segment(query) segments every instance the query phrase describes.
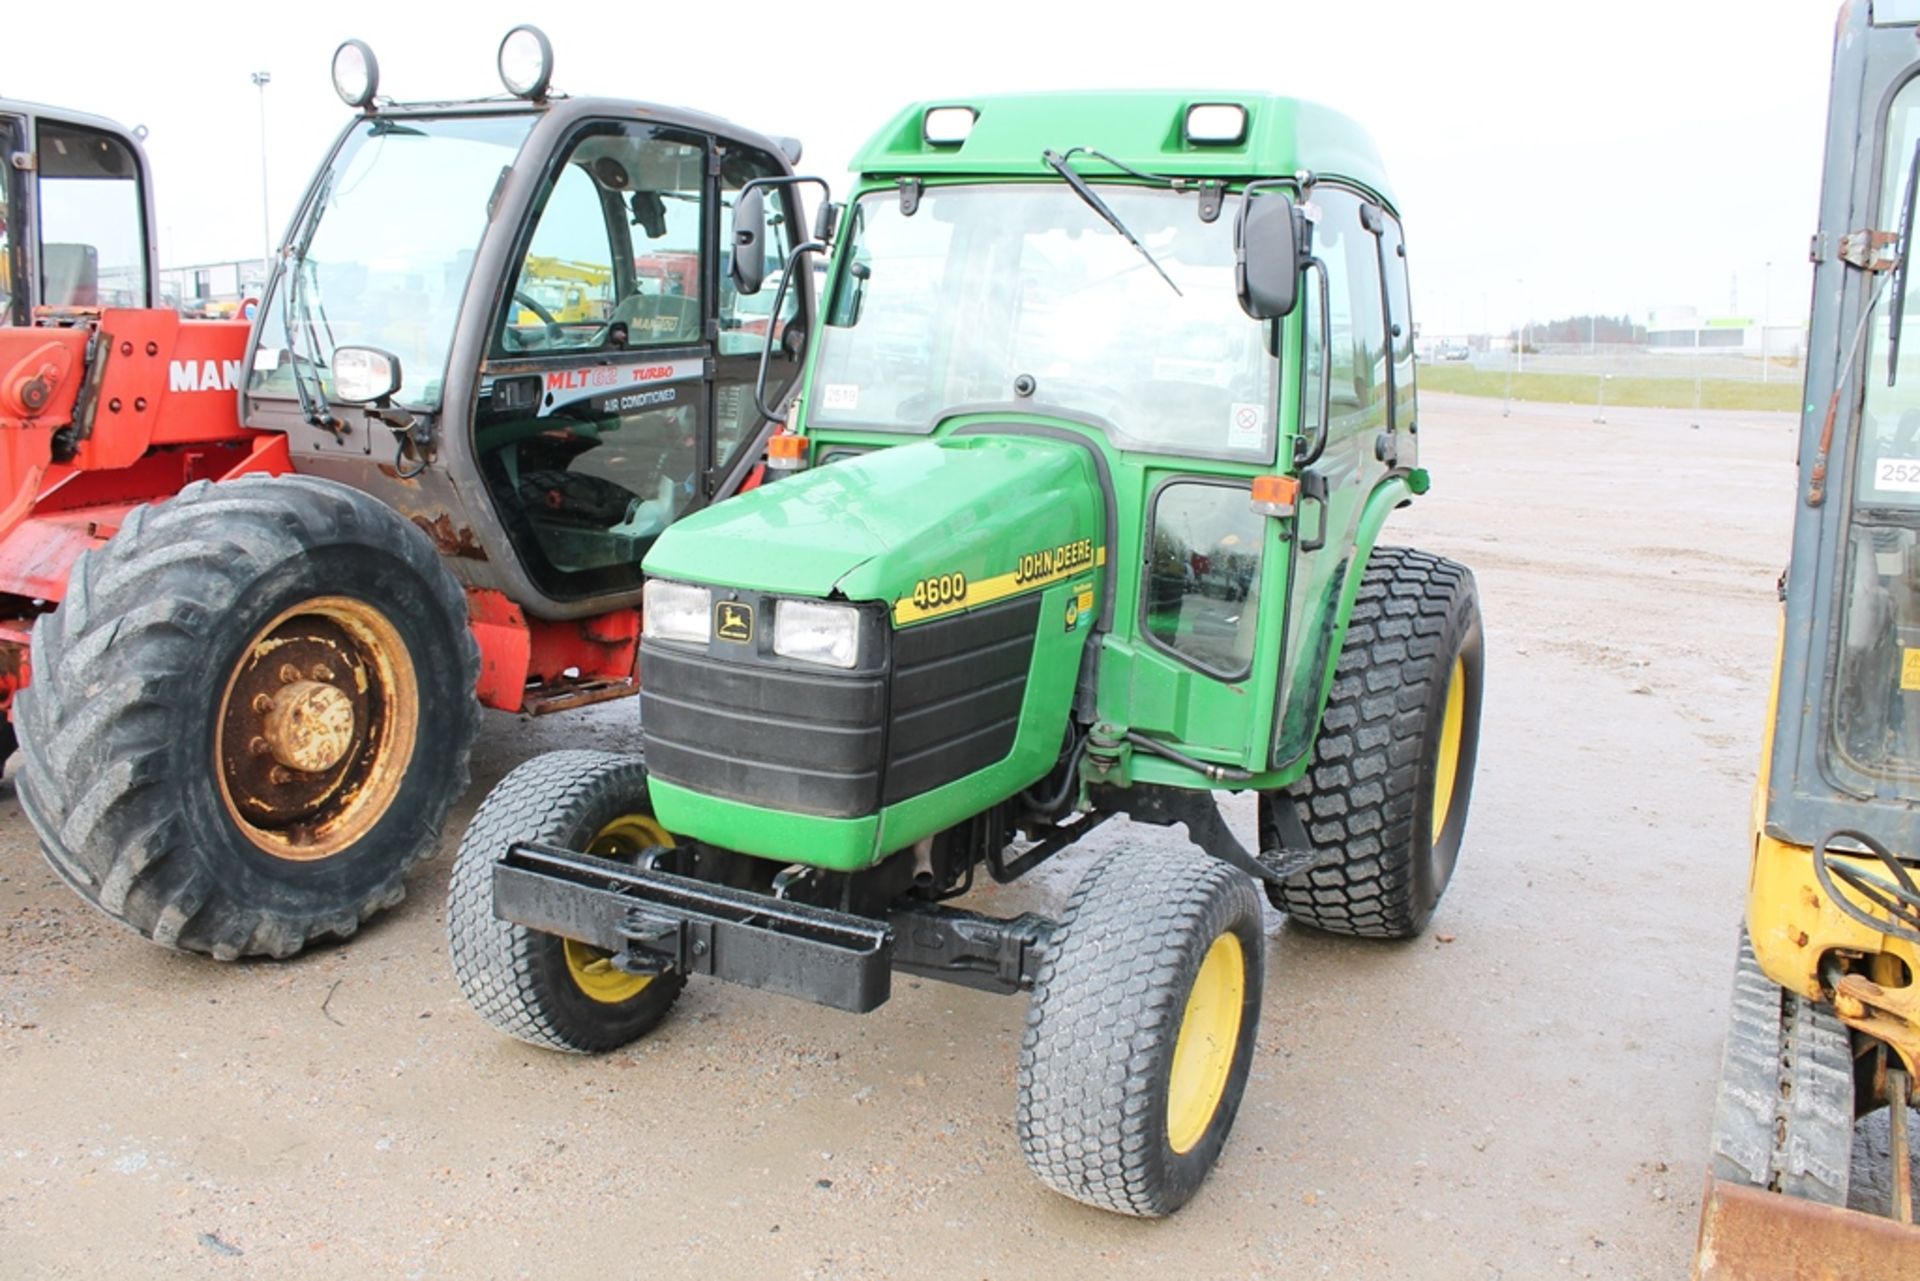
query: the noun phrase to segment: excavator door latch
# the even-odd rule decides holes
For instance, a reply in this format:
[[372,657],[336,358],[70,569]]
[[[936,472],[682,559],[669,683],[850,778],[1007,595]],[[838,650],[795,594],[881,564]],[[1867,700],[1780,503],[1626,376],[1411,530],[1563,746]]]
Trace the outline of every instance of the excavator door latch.
[[1839,255],[1842,261],[1863,271],[1876,272],[1891,270],[1896,264],[1895,250],[1898,240],[1898,232],[1864,229],[1850,232],[1841,237]]

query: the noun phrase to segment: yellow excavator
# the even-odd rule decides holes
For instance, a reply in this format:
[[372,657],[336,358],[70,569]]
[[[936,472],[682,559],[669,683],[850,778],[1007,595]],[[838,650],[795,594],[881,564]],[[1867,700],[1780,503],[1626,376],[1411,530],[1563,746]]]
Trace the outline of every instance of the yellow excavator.
[[612,317],[614,272],[612,266],[532,254],[525,259],[516,298],[521,300],[523,309],[516,323],[523,325],[544,324],[603,324]]
[[1836,34],[1819,225],[1811,246],[1815,266],[1790,563],[1781,581],[1782,635],[1752,820],[1750,874],[1693,1276],[1701,1280],[1920,1278],[1920,1229],[1914,1226],[1913,1078],[1920,1069],[1920,590],[1920,332],[1903,337],[1905,317],[1920,312],[1920,288],[1908,288],[1920,159],[1920,0],[1856,0],[1841,7]]

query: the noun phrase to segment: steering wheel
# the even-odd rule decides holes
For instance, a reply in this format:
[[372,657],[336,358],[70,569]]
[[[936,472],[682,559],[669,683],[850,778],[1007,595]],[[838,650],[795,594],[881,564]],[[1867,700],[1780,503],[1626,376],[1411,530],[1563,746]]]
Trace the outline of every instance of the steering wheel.
[[545,327],[544,343],[548,346],[553,346],[563,338],[563,332],[560,322],[543,304],[525,291],[517,290],[512,294],[512,300],[533,312]]

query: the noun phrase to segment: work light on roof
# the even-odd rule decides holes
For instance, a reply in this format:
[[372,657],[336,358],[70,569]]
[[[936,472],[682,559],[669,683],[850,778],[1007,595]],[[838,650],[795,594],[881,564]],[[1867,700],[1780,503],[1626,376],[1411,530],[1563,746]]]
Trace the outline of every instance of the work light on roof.
[[930,146],[956,146],[965,142],[977,119],[977,113],[973,108],[964,106],[940,106],[927,109],[923,118],[923,139]]
[[373,101],[378,87],[378,68],[377,61],[369,45],[359,39],[349,39],[338,46],[332,60],[332,81],[337,93],[348,106],[362,111]]
[[498,69],[504,86],[515,96],[532,100],[543,99],[549,86],[553,65],[553,51],[550,41],[540,29],[529,24],[521,24],[511,29],[500,43],[497,60]]
[[1186,114],[1184,134],[1188,144],[1207,145],[1231,145],[1244,142],[1247,130],[1247,111],[1243,105],[1231,103],[1200,103],[1189,106]]

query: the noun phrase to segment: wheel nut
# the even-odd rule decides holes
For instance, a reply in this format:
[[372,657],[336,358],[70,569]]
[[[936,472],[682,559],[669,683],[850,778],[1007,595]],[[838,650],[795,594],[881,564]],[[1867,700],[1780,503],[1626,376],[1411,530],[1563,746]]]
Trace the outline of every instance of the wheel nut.
[[312,680],[319,682],[332,682],[335,678],[335,673],[326,663],[315,663],[309,671],[309,675]]
[[251,703],[252,709],[257,713],[264,715],[273,709],[274,703],[271,697],[263,693],[254,696]]
[[276,785],[284,785],[292,781],[294,777],[293,773],[285,767],[277,764],[270,769],[268,776],[270,782]]
[[249,755],[257,756],[265,756],[272,750],[266,738],[256,736],[249,741],[248,748]]
[[296,666],[290,663],[282,665],[279,669],[278,674],[279,679],[282,684],[291,684],[302,679],[302,675]]

